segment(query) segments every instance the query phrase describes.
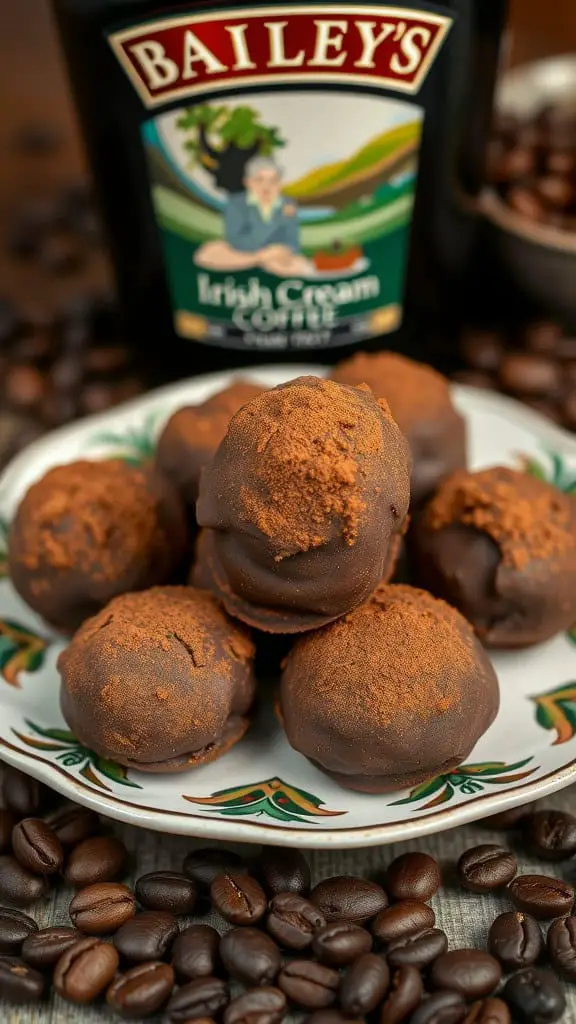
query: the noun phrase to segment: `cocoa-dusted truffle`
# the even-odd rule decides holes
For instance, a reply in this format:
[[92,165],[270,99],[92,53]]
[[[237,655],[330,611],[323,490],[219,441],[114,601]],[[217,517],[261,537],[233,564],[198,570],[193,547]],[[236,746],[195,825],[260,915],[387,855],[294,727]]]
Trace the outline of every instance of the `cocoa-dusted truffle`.
[[170,581],[184,554],[187,542],[187,533],[182,505],[171,485],[149,466],[134,467],[120,460],[105,460],[100,462],[80,461],[53,468],[28,489],[18,509],[9,533],[8,558],[11,579],[20,596],[52,625],[61,631],[71,632],[118,594]]
[[412,505],[418,505],[432,493],[440,481],[453,471],[466,466],[466,431],[465,422],[452,403],[447,379],[430,367],[391,352],[381,352],[375,354],[359,353],[338,365],[332,375],[333,379],[348,385],[367,384],[377,397],[387,400],[393,416],[409,443],[413,462],[411,488]]
[[100,755],[127,766],[150,772],[177,772],[212,761],[227,751],[246,731],[255,688],[253,669],[254,646],[247,628],[230,620],[212,594],[186,587],[164,587],[117,597],[100,613],[84,623],[57,662],[62,677],[61,704],[64,717],[79,740]]
[[313,377],[302,377],[257,396],[236,414],[212,462],[202,475],[197,512],[198,523],[211,531],[207,539],[212,588],[231,613],[251,625],[270,632],[293,633],[317,627],[347,612],[367,597],[389,569],[392,552],[403,527],[408,508],[410,461],[407,443],[384,403],[379,403],[368,389],[348,387]]
[[540,642],[569,627],[576,621],[576,501],[551,486],[524,473],[501,467],[474,473],[459,472],[447,479],[414,525],[412,545],[419,582],[458,608],[473,625],[480,639],[489,647],[516,648]]
[[169,418],[158,440],[156,458],[158,467],[175,486],[187,506],[193,507],[197,499],[200,475],[203,467],[209,463],[223,438],[233,415],[247,402],[262,392],[263,388],[247,381],[239,380],[224,390],[217,393],[201,405],[184,407],[178,410]]
[[381,585],[365,603],[340,620],[296,640],[286,660],[281,680],[280,713],[290,744],[346,788],[366,792],[384,792],[413,786],[454,768],[464,760],[496,716],[499,703],[498,685],[494,670],[469,624],[456,610],[423,591],[404,585]]

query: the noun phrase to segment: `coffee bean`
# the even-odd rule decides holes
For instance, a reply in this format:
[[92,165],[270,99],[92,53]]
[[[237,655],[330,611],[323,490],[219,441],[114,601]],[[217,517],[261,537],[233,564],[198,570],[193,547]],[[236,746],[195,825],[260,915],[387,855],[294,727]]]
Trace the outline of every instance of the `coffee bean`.
[[6,956],[0,956],[0,999],[13,1004],[23,1004],[39,1000],[43,994],[45,983],[44,977],[40,973],[17,958]]
[[529,395],[545,397],[556,393],[559,389],[561,381],[558,364],[549,358],[531,353],[514,352],[506,355],[503,360],[500,367],[500,380],[502,385],[506,390],[523,395]]
[[119,954],[112,945],[99,939],[90,937],[78,940],[63,953],[55,966],[53,981],[56,992],[66,1000],[80,1004],[92,1002],[111,982],[116,972],[119,962]]
[[27,907],[36,900],[47,895],[49,890],[48,882],[45,877],[34,874],[22,865],[12,855],[1,855],[0,860],[0,901],[5,901],[18,907]]
[[353,963],[360,957],[372,950],[372,938],[367,930],[356,924],[347,921],[337,922],[330,922],[318,931],[313,940],[312,947],[315,955],[321,963],[334,967],[342,967]]
[[533,968],[529,968],[511,977],[503,990],[502,997],[511,1010],[514,1021],[518,1024],[549,1024],[562,1018],[566,1005],[565,996],[561,986],[551,971]]
[[491,954],[497,958],[506,970],[511,971],[531,966],[541,958],[544,948],[544,940],[539,926],[536,920],[528,914],[517,912],[507,912],[498,916],[490,927],[488,938],[488,947]]
[[170,1024],[183,1024],[198,1018],[209,1017],[216,1018],[229,1003],[229,989],[227,983],[221,979],[208,977],[194,980],[179,988],[171,998],[166,1009],[166,1021]]
[[435,928],[426,928],[420,932],[401,937],[388,945],[387,952],[387,958],[391,967],[398,967],[404,965],[411,965],[421,969],[429,965],[446,951],[448,946],[447,937],[442,930]]
[[373,918],[383,909],[388,906],[388,898],[383,888],[375,882],[352,876],[336,876],[320,882],[312,891],[310,898],[323,914],[327,922],[343,920],[361,924]]
[[529,352],[540,354],[555,354],[559,346],[562,336],[562,330],[559,324],[553,322],[543,321],[538,321],[526,327],[523,337],[523,341],[526,348]]
[[167,871],[155,871],[140,877],[137,881],[135,887],[135,894],[138,901],[148,909],[157,910],[166,910],[178,915],[185,915],[193,913],[197,900],[197,891],[195,882],[182,873]]
[[504,887],[515,877],[518,865],[516,859],[512,853],[503,847],[490,844],[485,844],[469,849],[463,853],[458,861],[457,870],[459,880],[462,887],[472,892],[483,893]]
[[539,920],[543,920],[566,915],[570,913],[574,902],[575,894],[572,886],[555,878],[536,874],[518,875],[510,884],[509,891],[512,901],[518,910],[531,914]]
[[123,1018],[130,1019],[150,1016],[162,1008],[170,997],[174,983],[174,972],[169,964],[158,962],[143,963],[116,977],[106,993],[106,1003]]
[[13,811],[8,809],[0,808],[0,854],[7,852],[11,850],[12,836],[12,832],[17,819]]
[[571,182],[567,179],[556,174],[549,174],[538,178],[536,186],[539,197],[552,207],[563,208],[571,204],[574,194],[574,190]]
[[544,205],[533,191],[524,187],[518,186],[510,189],[507,194],[507,200],[512,209],[523,217],[536,222],[544,221],[545,217],[545,209]]
[[576,917],[566,917],[553,921],[548,931],[547,940],[548,953],[550,961],[556,972],[569,981],[576,981]]
[[341,984],[339,997],[340,1005],[345,1014],[360,1017],[368,1014],[377,1007],[382,1000],[388,989],[390,981],[390,973],[386,961],[381,957],[373,953],[366,953],[355,962],[348,970]]
[[199,891],[209,892],[211,886],[216,877],[227,872],[236,874],[248,871],[243,858],[233,851],[218,847],[214,848],[208,847],[193,851],[186,856],[183,865],[183,873],[195,882]]
[[87,372],[92,373],[106,375],[114,375],[126,367],[130,360],[130,352],[125,346],[111,345],[92,347],[86,352],[85,365]]
[[77,889],[98,883],[114,881],[124,872],[128,858],[128,853],[123,843],[118,839],[112,836],[94,836],[84,840],[73,849],[68,858],[64,872],[64,877],[68,884]]
[[74,847],[97,832],[100,827],[100,820],[96,813],[84,807],[69,803],[48,815],[44,819],[54,831],[64,848]]
[[489,374],[471,370],[459,370],[451,374],[451,379],[456,382],[464,385],[477,388],[483,390],[493,390],[495,387],[495,381]]
[[387,892],[397,900],[412,899],[426,901],[436,894],[441,884],[441,875],[439,866],[436,860],[428,854],[412,852],[398,856],[389,866],[387,872]]
[[214,976],[220,974],[221,966],[219,952],[220,936],[216,929],[208,925],[192,925],[180,933],[175,940],[172,952],[172,963],[180,981],[188,981],[203,977]]
[[525,803],[484,818],[478,823],[484,827],[491,828],[497,830],[513,830],[521,827],[525,821],[531,814],[534,808],[534,803]]
[[52,829],[40,818],[25,818],[14,827],[12,838],[13,852],[18,861],[31,872],[44,875],[51,875],[60,871],[64,860],[64,855],[61,843]]
[[14,768],[10,767],[5,770],[2,782],[2,796],[5,805],[21,818],[34,816],[40,808],[42,801],[47,799],[48,791],[44,786],[35,779],[22,773]]
[[14,364],[8,370],[4,377],[4,392],[7,400],[14,408],[26,410],[39,405],[47,392],[47,383],[45,378],[37,368],[29,365]]
[[170,948],[179,931],[176,917],[168,911],[145,911],[132,917],[120,926],[114,936],[114,945],[122,957],[131,962],[141,962],[162,959]]
[[266,893],[270,898],[276,895],[289,892],[307,896],[310,890],[310,868],[304,856],[299,850],[286,847],[265,847],[261,853],[256,868],[256,874]]
[[451,950],[440,956],[433,964],[430,976],[433,987],[439,989],[448,989],[456,991],[469,1000],[490,995],[500,982],[502,974],[500,963],[488,953],[471,948]]
[[133,893],[125,886],[119,883],[97,883],[79,891],[70,903],[69,912],[72,923],[79,931],[92,935],[98,935],[114,932],[135,914],[135,901]]
[[223,965],[231,976],[247,986],[268,985],[273,983],[280,969],[281,963],[280,949],[269,936],[253,927],[233,928],[223,935],[220,942],[220,955]]
[[335,1003],[340,983],[340,977],[337,971],[313,961],[302,960],[287,963],[282,969],[278,977],[278,986],[292,1002],[300,1007],[313,1010],[327,1008]]
[[259,883],[248,875],[230,872],[218,875],[212,884],[210,889],[212,901],[215,908],[225,920],[237,925],[245,925],[257,922],[265,914],[267,907],[267,901],[265,893]]
[[461,1024],[466,1014],[466,1004],[461,995],[453,991],[436,992],[423,1001],[410,1019],[410,1024]]
[[65,951],[78,941],[81,937],[77,930],[71,927],[61,926],[55,926],[32,932],[25,938],[21,951],[22,960],[39,970],[45,970],[53,967]]
[[467,333],[462,342],[462,351],[465,361],[472,369],[485,373],[490,373],[497,370],[503,355],[503,344],[497,333],[489,331],[473,331]]
[[34,333],[27,333],[23,337],[16,339],[11,349],[11,358],[14,362],[23,363],[29,363],[35,365],[46,362],[50,357],[54,347],[54,343],[52,337],[45,331],[39,330]]
[[473,1003],[464,1019],[463,1024],[511,1024],[511,1019],[510,1012],[506,1004],[500,998],[487,998]]
[[433,909],[427,904],[419,900],[407,899],[399,902],[381,911],[372,924],[372,933],[379,941],[385,945],[398,939],[421,931],[427,928],[433,928],[435,924],[435,914]]
[[15,909],[0,906],[0,954],[13,955],[20,953],[22,945],[27,937],[38,930],[38,925],[31,917]]
[[323,915],[315,905],[301,896],[291,892],[280,893],[272,899],[266,924],[269,932],[282,946],[291,949],[302,950],[310,946],[315,935],[326,923]]
[[419,1005],[423,996],[423,984],[421,975],[417,968],[405,964],[394,971],[391,978],[390,988],[381,1010],[380,1024],[403,1024]]
[[573,856],[576,851],[576,817],[565,812],[553,810],[543,810],[534,813],[527,821],[525,829],[526,838],[535,854],[540,858],[552,861],[560,861]]
[[228,1006],[223,1017],[223,1024],[280,1024],[287,1012],[287,1004],[285,994],[277,988],[271,987],[262,987],[250,990],[235,998]]

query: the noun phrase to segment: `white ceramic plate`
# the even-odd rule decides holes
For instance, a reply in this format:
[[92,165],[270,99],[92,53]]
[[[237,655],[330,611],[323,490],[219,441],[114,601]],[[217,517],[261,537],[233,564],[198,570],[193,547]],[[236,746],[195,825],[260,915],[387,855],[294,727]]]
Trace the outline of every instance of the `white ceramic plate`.
[[[0,757],[73,799],[111,817],[158,830],[200,837],[304,847],[358,847],[408,839],[451,827],[557,790],[576,780],[576,630],[526,652],[497,654],[494,659],[501,686],[501,707],[497,720],[462,767],[412,791],[376,796],[354,794],[338,786],[289,747],[270,709],[265,707],[244,740],[217,762],[180,775],[154,776],[126,770],[96,757],[69,733],[59,710],[56,658],[64,643],[19,600],[5,574],[0,583]],[[230,382],[232,374],[220,374],[170,386],[113,411],[59,430],[39,441],[13,461],[0,480],[0,517],[5,531],[23,492],[52,465],[82,457],[139,459],[151,454],[158,431],[169,414],[182,404],[199,402]],[[476,468],[496,464],[523,465],[576,495],[576,440],[525,408],[498,395],[458,387],[454,395],[470,426],[470,462]],[[302,372],[323,372],[318,367],[289,367],[252,370],[246,375],[270,387]]]

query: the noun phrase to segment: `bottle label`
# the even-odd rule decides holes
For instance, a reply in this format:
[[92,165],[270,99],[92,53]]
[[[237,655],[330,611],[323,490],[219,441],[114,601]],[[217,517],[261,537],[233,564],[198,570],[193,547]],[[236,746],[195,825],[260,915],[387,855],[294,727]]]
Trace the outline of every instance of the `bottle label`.
[[147,110],[142,127],[153,201],[173,304],[175,331],[183,337],[221,346],[270,350],[319,348],[359,341],[398,329],[402,320],[402,301],[425,109],[418,97],[453,21],[441,10],[321,3],[217,10],[166,18],[113,33],[108,40]]

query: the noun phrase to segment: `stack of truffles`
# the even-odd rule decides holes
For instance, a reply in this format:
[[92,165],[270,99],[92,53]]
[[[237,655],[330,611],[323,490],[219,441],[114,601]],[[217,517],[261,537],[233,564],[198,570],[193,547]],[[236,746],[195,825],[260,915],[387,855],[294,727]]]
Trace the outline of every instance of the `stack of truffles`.
[[[576,621],[576,502],[544,483],[503,467],[468,473],[464,422],[452,403],[446,380],[431,369],[390,353],[357,356],[337,367],[331,380],[303,376],[271,390],[240,381],[200,406],[178,409],[163,427],[153,465],[132,466],[118,461],[79,462],[53,469],[27,491],[14,518],[9,539],[9,569],[20,596],[56,628],[73,636],[59,660],[62,712],[78,739],[100,755],[145,772],[178,772],[224,755],[248,730],[258,684],[256,651],[283,651],[276,711],[290,745],[343,786],[372,794],[415,785],[462,763],[496,716],[499,700],[497,679],[484,647],[520,647],[544,640]],[[393,582],[399,566],[415,585]]]

